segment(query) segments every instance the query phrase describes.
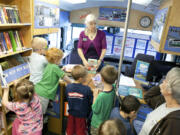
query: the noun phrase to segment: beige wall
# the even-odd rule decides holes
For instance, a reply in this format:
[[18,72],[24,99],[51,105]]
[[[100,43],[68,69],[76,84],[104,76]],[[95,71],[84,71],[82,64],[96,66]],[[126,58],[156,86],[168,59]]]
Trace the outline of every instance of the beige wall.
[[[154,17],[154,15],[139,11],[135,10],[131,10],[130,20],[129,24],[129,28],[144,30],[150,30],[150,31],[152,30],[152,26]],[[70,22],[75,23],[84,23],[84,18],[82,17],[89,13],[91,13],[95,14],[98,18],[99,14],[99,8],[97,7],[93,8],[89,8],[78,10],[71,11],[70,16]],[[107,26],[124,27],[124,22],[113,21],[109,21],[99,20],[98,23],[100,25]],[[151,26],[148,28],[143,28],[139,25],[139,21],[141,17],[143,17],[144,16],[148,16],[152,19]],[[118,8],[116,7],[109,7],[112,8]]]

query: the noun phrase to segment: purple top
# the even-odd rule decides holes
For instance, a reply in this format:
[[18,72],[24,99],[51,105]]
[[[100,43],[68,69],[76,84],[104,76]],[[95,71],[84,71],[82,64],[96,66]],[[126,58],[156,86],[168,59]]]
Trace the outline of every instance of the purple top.
[[78,44],[78,48],[81,48],[83,52],[84,56],[86,54],[89,47],[90,47],[90,46],[92,42],[94,46],[99,57],[100,57],[102,50],[102,49],[106,49],[107,47],[106,40],[106,36],[104,32],[100,30],[97,30],[97,33],[95,38],[93,39],[95,40],[91,40],[87,37],[89,36],[86,36],[84,31],[82,31],[80,35]]

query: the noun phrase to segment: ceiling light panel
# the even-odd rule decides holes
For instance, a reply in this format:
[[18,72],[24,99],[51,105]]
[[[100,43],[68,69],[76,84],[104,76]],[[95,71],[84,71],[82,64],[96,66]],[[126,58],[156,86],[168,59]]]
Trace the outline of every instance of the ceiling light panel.
[[132,2],[140,5],[148,6],[152,1],[153,0],[132,0]]
[[86,3],[86,0],[64,0],[67,2],[73,4],[77,4]]

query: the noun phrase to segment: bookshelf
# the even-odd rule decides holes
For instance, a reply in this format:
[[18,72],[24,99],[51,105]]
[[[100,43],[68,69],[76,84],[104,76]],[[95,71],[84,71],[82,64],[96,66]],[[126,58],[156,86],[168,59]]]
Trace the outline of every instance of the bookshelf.
[[[10,57],[8,56],[13,56],[17,54],[22,54],[20,55],[25,56],[30,55],[30,54],[32,51],[31,46],[31,42],[33,34],[33,6],[34,0],[0,0],[0,7],[1,9],[4,5],[5,6],[12,8],[15,7],[17,8],[19,13],[20,21],[12,21],[7,23],[2,23],[2,20],[0,20],[0,30],[1,32],[5,32],[12,31],[12,32],[17,31],[21,33],[21,37],[19,35],[19,39],[22,37],[23,41],[23,48],[21,45],[21,48],[15,51],[11,52],[7,51],[6,53],[0,53],[0,60],[7,59]],[[2,114],[3,123],[2,123],[4,127],[1,131],[0,129],[0,135],[10,135],[12,134],[11,129],[12,131],[12,125],[13,121],[8,122],[6,114],[10,112],[2,106],[0,108],[0,111]],[[12,13],[13,9],[10,13],[9,17],[12,19],[14,18],[12,17],[18,17],[14,14],[16,13]],[[29,77],[29,74],[26,75],[18,79],[19,80]],[[0,96],[2,96],[3,92],[0,83]],[[14,82],[10,82],[8,86],[12,86]],[[22,41],[20,40],[18,40],[19,41],[22,43]],[[17,42],[17,38],[16,40],[16,44]]]

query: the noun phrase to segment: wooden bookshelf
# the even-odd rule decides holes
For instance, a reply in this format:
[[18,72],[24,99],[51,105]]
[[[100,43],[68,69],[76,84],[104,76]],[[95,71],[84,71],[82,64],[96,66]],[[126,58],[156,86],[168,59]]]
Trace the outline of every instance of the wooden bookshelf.
[[30,26],[33,24],[29,23],[19,23],[15,24],[0,24],[0,30],[5,30],[14,29],[18,29],[24,27]]
[[29,48],[25,49],[18,51],[5,54],[1,54],[0,57],[0,59],[3,58],[10,56],[16,55],[17,54],[24,53],[30,51],[31,53],[32,49],[33,48]]
[[[20,31],[23,38],[24,44],[25,49],[9,53],[3,54],[2,52],[0,55],[0,59],[8,59],[9,56],[12,56],[16,54],[29,55],[32,51],[31,47],[31,43],[33,35],[33,20],[34,16],[32,15],[33,13],[33,8],[34,0],[0,0],[0,5],[8,5],[12,6],[16,5],[16,6],[19,11],[21,23],[8,23],[0,24],[0,28],[1,32],[6,31],[12,30],[16,30]],[[12,121],[9,123],[7,123],[6,115],[9,111],[2,106],[0,111],[3,112],[4,123],[5,127],[0,133],[0,135],[10,135],[12,134],[11,130],[13,121]],[[29,74],[17,79],[20,80],[26,78],[30,76],[30,74]],[[1,83],[0,86],[0,96],[2,96],[3,91],[2,93]],[[12,86],[14,82],[10,82],[12,83],[9,83],[9,86]]]

